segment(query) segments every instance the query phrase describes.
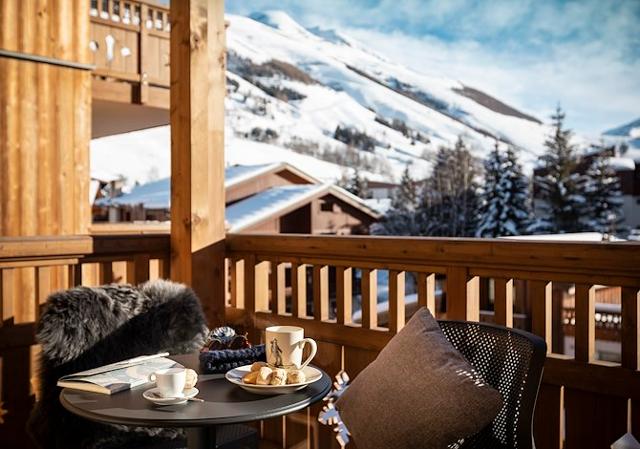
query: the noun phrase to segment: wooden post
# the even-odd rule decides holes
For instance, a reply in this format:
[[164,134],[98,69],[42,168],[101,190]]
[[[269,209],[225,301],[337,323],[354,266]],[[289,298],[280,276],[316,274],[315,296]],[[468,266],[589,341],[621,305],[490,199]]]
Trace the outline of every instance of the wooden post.
[[222,323],[225,315],[224,256],[225,229],[224,224],[225,193],[224,188],[224,141],[225,47],[224,0],[186,0],[171,2],[171,106],[170,111],[171,133],[171,271],[172,279],[190,285],[199,296],[211,325]]

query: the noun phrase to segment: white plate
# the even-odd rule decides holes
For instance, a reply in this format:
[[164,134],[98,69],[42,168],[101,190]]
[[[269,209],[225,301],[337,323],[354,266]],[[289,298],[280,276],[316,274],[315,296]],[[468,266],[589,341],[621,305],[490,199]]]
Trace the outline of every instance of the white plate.
[[247,384],[242,381],[242,377],[251,371],[250,369],[251,365],[247,365],[228,371],[225,375],[226,379],[231,382],[250,392],[263,395],[275,395],[291,393],[304,388],[308,385],[317,381],[322,377],[322,373],[317,369],[311,366],[307,366],[303,370],[307,381],[301,383],[284,385],[263,385]]
[[196,387],[192,388],[183,392],[184,396],[180,397],[165,397],[161,396],[159,392],[159,388],[155,387],[145,391],[143,394],[143,397],[157,405],[174,405],[186,403],[189,399],[195,397],[200,392]]

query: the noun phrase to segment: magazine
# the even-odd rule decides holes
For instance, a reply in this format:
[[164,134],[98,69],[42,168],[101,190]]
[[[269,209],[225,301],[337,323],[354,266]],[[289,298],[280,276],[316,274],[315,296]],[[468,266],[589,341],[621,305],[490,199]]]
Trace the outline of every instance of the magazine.
[[111,394],[131,389],[149,382],[149,375],[159,370],[174,367],[183,367],[180,364],[166,357],[170,353],[162,353],[142,356],[81,372],[63,376],[58,380],[57,385],[61,387],[106,394]]

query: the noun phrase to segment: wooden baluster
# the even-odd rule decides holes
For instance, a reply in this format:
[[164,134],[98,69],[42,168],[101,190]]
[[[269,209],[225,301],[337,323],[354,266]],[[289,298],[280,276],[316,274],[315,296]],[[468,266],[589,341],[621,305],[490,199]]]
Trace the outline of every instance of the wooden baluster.
[[292,315],[295,317],[307,317],[307,266],[303,264],[292,263],[291,268],[291,278],[292,300]]
[[314,313],[314,319],[323,321],[329,319],[329,292],[328,267],[321,265],[313,265],[313,291]]
[[507,327],[513,327],[513,279],[499,278],[495,278],[494,281],[495,299],[494,308],[494,315],[495,323]]
[[245,308],[245,263],[244,259],[236,259],[238,260],[230,259],[230,273],[231,279],[230,283],[231,295],[231,306],[242,309]]
[[575,289],[575,359],[584,362],[589,362],[593,359],[595,352],[595,289],[593,286],[584,284],[576,284]]
[[114,280],[113,271],[113,267],[112,262],[103,262],[99,263],[98,276],[99,277],[98,281],[100,285],[111,284]]
[[136,254],[133,258],[133,260],[127,261],[127,282],[131,284],[136,285],[148,281],[150,276],[150,269],[149,264],[150,258],[148,254]]
[[446,290],[446,300],[447,318],[455,320],[479,321],[479,303],[479,278],[476,276],[470,276],[468,268],[464,267],[450,267],[447,269]]
[[372,329],[378,327],[377,312],[377,270],[373,269],[363,269],[362,272],[361,291],[362,295],[362,326],[367,329]]
[[552,345],[552,317],[551,312],[552,290],[552,286],[551,282],[543,281],[527,281],[527,293],[530,297],[529,302],[531,310],[532,332],[543,338],[547,345],[547,352],[551,353]]
[[276,261],[272,261],[271,264],[270,280],[269,278],[271,293],[271,299],[272,303],[271,310],[274,310],[277,315],[284,315],[286,311],[285,282],[285,264]]
[[48,296],[51,291],[51,281],[52,277],[51,272],[51,267],[42,266],[42,267],[35,267],[35,283],[36,301],[35,306],[36,316],[35,318],[37,322],[40,317],[40,312],[41,306],[45,303]]
[[244,259],[244,282],[245,304],[245,309],[249,312],[249,316],[256,311],[256,290],[255,267],[256,260],[254,256],[249,256]]
[[82,285],[82,265],[79,261],[77,264],[71,265],[68,266],[68,288],[70,288]]
[[256,263],[255,268],[255,311],[270,312],[269,301],[269,279],[270,261],[262,261]]
[[436,316],[435,291],[435,274],[417,273],[418,306],[425,307],[431,312],[434,317]]
[[348,267],[342,267],[338,266],[336,269],[336,298],[337,320],[337,324],[348,324],[352,322],[352,302],[353,298],[352,281],[352,268]]
[[[622,346],[622,366],[636,371],[640,368],[639,361],[638,352],[640,348],[640,333],[638,327],[640,324],[640,290],[636,287],[622,287],[621,291],[622,307],[622,336],[621,340]],[[636,413],[640,413],[639,409]]]
[[403,271],[389,270],[389,294],[388,298],[389,302],[389,322],[388,327],[392,333],[397,333],[404,327],[405,323],[405,272]]

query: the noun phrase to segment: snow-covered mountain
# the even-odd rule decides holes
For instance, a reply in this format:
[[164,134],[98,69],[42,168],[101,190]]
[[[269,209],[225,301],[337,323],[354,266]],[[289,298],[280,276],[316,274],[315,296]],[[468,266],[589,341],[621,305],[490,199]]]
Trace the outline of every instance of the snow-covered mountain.
[[[428,176],[433,157],[439,146],[454,143],[460,136],[469,144],[476,155],[482,157],[493,147],[495,140],[511,143],[519,149],[522,162],[529,170],[543,150],[543,141],[550,130],[537,119],[457,80],[417,72],[380,55],[337,30],[306,29],[282,11],[255,13],[249,17],[230,15],[227,39],[228,57],[226,112],[226,164],[252,164],[287,161],[325,181],[335,181],[357,166],[369,180],[398,181],[407,163],[416,179]],[[117,173],[125,176],[131,185],[169,176],[169,132],[166,126],[92,141],[92,171],[95,177],[105,179]],[[131,160],[133,150],[138,164],[114,164],[113,161]]]
[[[524,165],[531,165],[542,151],[545,135],[550,131],[539,120],[457,80],[419,73],[378,54],[336,30],[305,29],[282,11],[254,13],[249,17],[228,15],[228,63],[227,136],[231,142],[235,138],[261,140],[345,166],[354,166],[354,159],[360,159],[360,167],[376,177],[397,179],[407,163],[417,177],[428,175],[431,158],[440,145],[453,143],[460,135],[471,144],[475,153],[481,156],[493,146],[496,138],[520,148]],[[346,143],[359,149],[355,154],[348,154]]]

